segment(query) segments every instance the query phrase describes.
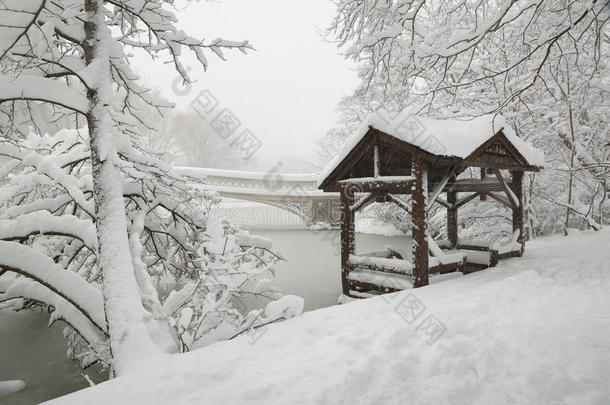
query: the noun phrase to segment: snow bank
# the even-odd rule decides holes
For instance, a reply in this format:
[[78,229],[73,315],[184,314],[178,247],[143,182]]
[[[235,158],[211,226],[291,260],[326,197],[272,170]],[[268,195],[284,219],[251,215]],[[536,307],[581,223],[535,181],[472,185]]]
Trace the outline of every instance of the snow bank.
[[54,400],[53,405],[127,403],[155,405],[195,403],[250,404],[328,404],[332,403],[381,404],[610,404],[610,310],[610,231],[547,239],[529,243],[524,256],[503,262],[497,267],[422,288],[353,302],[308,313],[237,338],[149,365],[142,371]]
[[276,319],[283,318],[288,319],[299,315],[303,312],[304,304],[304,299],[301,297],[293,295],[285,295],[279,299],[268,303],[265,308],[265,315],[267,319]]

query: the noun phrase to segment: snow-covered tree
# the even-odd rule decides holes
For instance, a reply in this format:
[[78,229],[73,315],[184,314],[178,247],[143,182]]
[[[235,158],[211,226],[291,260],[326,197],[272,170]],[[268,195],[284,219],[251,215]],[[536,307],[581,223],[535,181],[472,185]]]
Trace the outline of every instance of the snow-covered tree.
[[223,169],[236,168],[245,163],[239,149],[218,135],[209,123],[194,111],[175,111],[165,119],[162,128],[155,136],[156,144],[156,149],[166,150],[171,156],[172,161],[178,166],[203,167]]
[[[485,80],[497,78],[513,88],[501,104],[517,99],[528,90],[543,81],[542,70],[553,61],[548,57],[555,52],[563,53],[571,42],[579,47],[588,44],[594,47],[594,53],[581,56],[591,58],[595,63],[600,61],[600,38],[608,18],[608,5],[606,1],[572,2],[562,0],[510,1],[487,0],[476,2],[461,0],[424,2],[416,0],[335,0],[337,15],[329,30],[348,56],[359,63],[364,88],[373,85],[383,89],[386,96],[402,97],[413,92],[426,96],[423,106],[432,107],[436,98],[445,97],[457,99],[478,88]],[[500,58],[504,67],[497,69]]]
[[[608,189],[608,149],[603,146],[609,142],[607,127],[608,91],[608,19],[610,12],[607,1],[569,2],[561,0],[517,1],[502,2],[491,0],[473,3],[461,0],[446,2],[336,0],[337,14],[328,32],[347,56],[358,63],[362,82],[353,96],[342,103],[359,104],[359,108],[372,111],[381,106],[389,110],[408,110],[415,114],[428,114],[439,118],[468,117],[490,112],[501,112],[519,134],[543,150],[547,157],[547,170],[526,182],[526,220],[529,234],[556,232],[567,228],[569,216],[575,218],[569,225],[596,228],[603,219]],[[479,218],[484,223],[493,218],[500,219],[505,215],[500,206],[493,210],[487,203],[475,204],[472,219]],[[322,145],[335,145],[342,132],[338,128],[327,136]],[[486,229],[463,217],[463,225],[482,232]],[[353,106],[342,106],[341,112],[358,110]]]
[[[270,241],[252,236],[228,224],[208,224],[207,217],[208,209],[219,200],[215,195],[200,191],[187,180],[177,176],[153,154],[135,148],[119,160],[128,225],[131,261],[137,286],[136,295],[142,303],[146,329],[156,346],[167,352],[184,351],[227,338],[278,319],[257,310],[245,312],[241,300],[251,296],[277,299],[282,296],[271,285],[273,266],[281,257],[271,250]],[[40,136],[33,134],[18,143],[7,141],[0,142],[0,155],[6,160],[0,169],[4,175],[0,191],[0,273],[6,273],[0,280],[0,300],[18,309],[33,302],[51,306],[51,321],[63,320],[73,328],[69,338],[71,352],[85,366],[98,361],[109,365],[110,358],[104,301],[101,291],[103,276],[99,263],[99,248],[95,228],[96,216],[93,197],[89,144],[86,131],[63,130],[53,135]]]
[[[158,161],[141,152],[136,141],[141,126],[151,126],[141,108],[142,103],[158,109],[165,108],[139,82],[129,63],[129,49],[138,49],[169,60],[186,82],[189,78],[180,58],[185,50],[191,50],[204,68],[208,65],[206,54],[211,53],[223,59],[225,50],[235,49],[245,53],[250,47],[247,41],[235,42],[219,39],[206,41],[191,37],[176,28],[176,18],[168,8],[173,0],[5,0],[0,5],[0,123],[7,162],[1,170],[5,174],[18,170],[8,184],[7,208],[14,209],[5,223],[7,236],[2,243],[1,272],[18,272],[48,289],[33,288],[29,280],[20,279],[5,290],[4,295],[31,292],[31,299],[51,304],[60,319],[69,319],[94,350],[104,339],[108,340],[114,374],[121,374],[157,352],[154,329],[164,330],[160,317],[174,314],[162,311],[153,296],[145,269],[157,264],[194,277],[199,272],[209,272],[216,253],[208,248],[195,231],[206,226],[196,216],[184,215],[183,201],[199,202],[170,175],[166,176]],[[57,138],[42,139],[47,144],[37,145],[30,135],[31,128],[43,128],[48,120],[72,121],[71,128],[85,128],[82,133],[65,132]],[[23,230],[75,240],[59,243],[60,258],[36,252],[38,246],[28,246],[31,235]],[[139,254],[144,249],[158,249],[156,263],[144,265]],[[39,247],[48,254],[58,251],[53,239]],[[228,271],[241,262],[222,259],[222,268]],[[193,317],[206,326],[209,310]],[[90,284],[86,281],[101,281],[101,296]],[[216,300],[228,300],[229,291],[216,294]],[[225,229],[227,244],[238,236]],[[157,226],[168,218],[172,220],[167,228]],[[78,266],[77,271],[66,271],[65,267]],[[140,211],[139,215],[126,215],[133,210]],[[95,356],[105,357],[100,349]]]

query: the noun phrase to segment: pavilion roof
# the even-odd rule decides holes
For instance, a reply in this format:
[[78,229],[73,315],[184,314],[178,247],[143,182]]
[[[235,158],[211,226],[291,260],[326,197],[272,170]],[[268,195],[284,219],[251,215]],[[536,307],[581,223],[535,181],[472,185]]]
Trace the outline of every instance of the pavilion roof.
[[360,128],[346,143],[339,154],[329,164],[321,175],[318,185],[321,189],[334,177],[338,168],[350,163],[349,160],[355,157],[349,155],[366,142],[366,137],[373,137],[377,133],[381,133],[397,140],[402,144],[412,146],[413,150],[421,153],[428,158],[432,158],[436,161],[446,161],[451,164],[462,163],[467,166],[495,138],[502,142],[521,163],[519,168],[527,170],[537,170],[544,165],[544,154],[520,138],[501,115],[488,114],[467,120],[447,120],[416,116],[405,113],[395,113],[387,112],[382,114],[378,113],[370,115],[364,122]]

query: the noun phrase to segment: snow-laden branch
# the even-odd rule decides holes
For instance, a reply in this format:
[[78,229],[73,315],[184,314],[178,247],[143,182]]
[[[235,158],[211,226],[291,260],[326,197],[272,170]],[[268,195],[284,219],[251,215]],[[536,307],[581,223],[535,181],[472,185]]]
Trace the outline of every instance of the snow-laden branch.
[[[426,97],[426,107],[430,107],[434,99],[443,96],[454,99],[465,94],[478,94],[493,85],[499,85],[508,94],[497,109],[516,99],[544,80],[544,76],[561,65],[557,61],[558,56],[576,53],[583,61],[588,59],[593,66],[599,64],[601,36],[607,22],[608,2],[597,0],[585,2],[566,2],[558,0],[512,0],[508,1],[483,0],[475,3],[465,0],[445,2],[428,2],[420,0],[407,0],[382,2],[374,0],[333,0],[337,7],[337,14],[329,29],[331,36],[345,52],[346,56],[360,64],[363,90],[374,92],[380,89],[389,100],[404,99],[407,94],[414,93]],[[586,58],[583,46],[591,49]]]
[[584,221],[588,228],[598,231],[601,230],[601,226],[592,216],[593,212],[591,206],[587,207],[586,211],[574,205],[561,202],[548,197],[540,193],[535,193],[533,194],[551,203],[565,208],[577,215]]
[[20,41],[30,28],[35,23],[45,6],[47,0],[4,0],[2,3],[3,8],[0,19],[0,28],[4,28],[3,38],[0,41],[0,59],[4,58],[11,49]]
[[74,273],[65,270],[42,253],[30,247],[8,241],[0,241],[0,268],[4,268],[27,277],[41,284],[60,296],[73,305],[101,331],[106,331],[106,324],[103,299],[100,291],[93,287],[85,280]]
[[5,292],[0,292],[0,302],[5,301],[22,298],[44,303],[53,307],[53,312],[51,313],[50,324],[57,320],[63,320],[71,326],[93,347],[103,344],[106,338],[104,333],[94,324],[77,308],[71,303],[61,296],[53,292],[53,291],[34,281],[26,278],[20,278],[9,285]]
[[177,30],[175,26],[176,18],[172,12],[163,8],[163,2],[145,2],[133,0],[104,0],[109,4],[115,6],[118,13],[125,13],[129,18],[122,17],[123,21],[135,20],[141,22],[148,31],[148,42],[143,42],[133,38],[133,32],[137,30],[137,22],[130,21],[126,35],[118,40],[124,44],[129,46],[143,49],[152,54],[166,50],[170,52],[175,68],[185,81],[190,81],[188,74],[180,59],[182,46],[193,52],[203,67],[207,69],[208,63],[203,50],[209,50],[216,54],[220,59],[225,60],[223,49],[236,49],[245,54],[249,50],[255,49],[246,41],[232,41],[218,38],[208,42],[194,38],[181,31]]
[[[21,297],[55,306],[54,319],[64,319],[83,335],[91,348],[72,332],[69,338],[70,349],[81,359],[108,361],[108,353],[95,353],[95,333],[88,332],[83,317],[105,337],[105,342],[111,346],[113,371],[118,374],[156,353],[159,347],[178,349],[174,328],[178,330],[183,351],[190,349],[193,341],[204,337],[210,343],[223,338],[250,324],[231,300],[250,293],[273,299],[281,295],[267,283],[256,284],[257,277],[272,270],[280,255],[271,253],[271,242],[238,234],[238,230],[229,226],[210,227],[207,210],[218,198],[197,190],[160,161],[159,156],[142,146],[143,130],[156,127],[150,115],[171,107],[140,84],[138,75],[132,70],[125,48],[138,47],[154,57],[167,52],[178,73],[189,80],[181,61],[186,51],[192,51],[205,69],[209,52],[224,60],[224,50],[234,49],[245,53],[252,48],[247,41],[199,40],[179,30],[168,0],[43,0],[23,0],[20,4],[41,6],[21,17],[16,14],[20,0],[0,1],[13,7],[6,16],[20,18],[15,24],[21,34],[5,44],[0,31],[1,71],[0,82],[0,130],[8,142],[0,142],[0,239],[0,273],[13,272],[21,275],[5,288],[4,299]],[[157,275],[175,286],[188,286],[162,299],[152,282]],[[69,126],[88,126],[81,130],[60,130],[69,121]],[[284,307],[272,315],[289,315],[291,311]],[[0,30],[7,20],[0,14]],[[191,312],[193,317],[183,317],[182,311]]]
[[179,290],[172,290],[167,298],[163,304],[163,309],[165,313],[171,316],[175,314],[179,309],[192,299],[193,296],[196,292],[198,285],[197,283],[190,282],[185,285]]
[[92,201],[88,200],[82,191],[76,179],[63,171],[52,157],[44,157],[35,153],[31,153],[23,160],[23,164],[34,167],[38,173],[45,175],[59,186],[64,189],[76,204],[91,218],[95,218],[95,208]]
[[47,210],[49,212],[54,212],[65,206],[70,202],[73,201],[68,194],[62,194],[55,197],[38,199],[31,202],[12,206],[7,208],[4,213],[5,217],[13,218],[30,213],[43,210]]
[[14,78],[0,75],[0,88],[3,90],[0,93],[0,103],[22,100],[46,102],[63,107],[82,114],[87,114],[89,102],[86,97],[81,93],[56,80],[36,76],[24,75]]
[[28,238],[30,236],[39,234],[63,236],[74,238],[80,240],[91,252],[97,252],[97,238],[93,221],[81,219],[75,216],[69,215],[56,216],[47,211],[37,211],[19,216],[13,219],[0,219],[0,239],[5,240],[19,240]]

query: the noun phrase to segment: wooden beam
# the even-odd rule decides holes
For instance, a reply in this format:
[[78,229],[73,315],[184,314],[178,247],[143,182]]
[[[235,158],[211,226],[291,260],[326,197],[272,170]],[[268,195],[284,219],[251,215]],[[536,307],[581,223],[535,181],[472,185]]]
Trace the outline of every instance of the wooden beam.
[[444,274],[458,271],[465,272],[466,262],[466,258],[461,261],[452,263],[440,264],[431,267],[428,272],[430,274]]
[[412,176],[381,176],[377,178],[358,178],[341,180],[338,182],[341,186],[346,185],[350,185],[352,190],[356,190],[356,192],[369,192],[379,194],[386,192],[400,194],[409,194],[414,183],[414,180]]
[[410,215],[411,213],[411,208],[409,204],[401,198],[397,196],[390,193],[386,193],[387,198],[409,213]]
[[363,208],[373,201],[376,197],[377,196],[373,193],[367,193],[366,195],[361,198],[356,202],[350,206],[350,210],[353,214],[354,213]]
[[499,195],[489,192],[491,193],[487,193],[488,196],[495,200],[504,205],[510,209],[512,209],[512,206],[510,202],[505,198]]
[[503,191],[501,184],[494,178],[487,177],[485,180],[483,180],[476,178],[472,178],[460,179],[454,182],[448,183],[443,191],[447,191],[451,186],[455,192],[499,192]]
[[341,187],[336,180],[345,177],[349,177],[350,172],[353,168],[352,162],[361,162],[364,156],[370,149],[369,139],[375,133],[375,129],[369,126],[369,130],[367,132],[362,138],[353,148],[342,161],[323,181],[319,188],[323,189],[325,191],[340,191]]
[[356,281],[358,280],[349,280],[350,285],[354,287],[355,292],[361,292],[363,293],[367,291],[376,291],[382,293],[389,293],[401,291],[401,290],[393,287],[387,286],[383,286],[371,283]]
[[513,209],[517,208],[519,206],[519,202],[516,196],[515,195],[506,183],[499,169],[493,169],[493,171],[498,181],[506,195]]
[[458,208],[464,205],[475,198],[479,195],[479,192],[475,192],[467,196],[456,201],[454,205],[453,203],[453,208],[457,209]]
[[428,200],[427,210],[429,210],[432,206],[455,172],[456,168],[455,166],[447,169],[446,173],[440,181],[436,185]]
[[441,197],[437,197],[437,198],[435,202],[447,208],[450,208],[451,206],[449,202]]

